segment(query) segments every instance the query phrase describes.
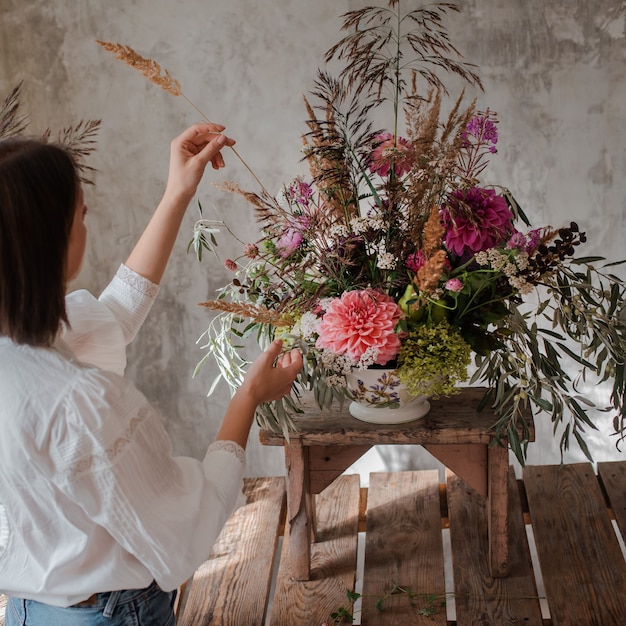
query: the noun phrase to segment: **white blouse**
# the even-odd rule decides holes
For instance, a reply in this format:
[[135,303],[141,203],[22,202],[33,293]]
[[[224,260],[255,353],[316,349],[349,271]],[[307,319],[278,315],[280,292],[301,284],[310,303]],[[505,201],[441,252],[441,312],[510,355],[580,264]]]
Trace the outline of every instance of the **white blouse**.
[[96,592],[147,587],[153,579],[166,591],[178,587],[206,559],[219,532],[236,505],[241,490],[245,458],[243,449],[234,442],[216,442],[209,447],[204,460],[172,456],[171,443],[158,414],[133,384],[121,377],[125,364],[125,345],[136,335],[157,293],[157,287],[123,266],[98,300],[83,290],[67,296],[71,330],[65,329],[54,348],[39,348],[16,344],[6,337],[0,337],[0,593],[62,606],[78,603]]

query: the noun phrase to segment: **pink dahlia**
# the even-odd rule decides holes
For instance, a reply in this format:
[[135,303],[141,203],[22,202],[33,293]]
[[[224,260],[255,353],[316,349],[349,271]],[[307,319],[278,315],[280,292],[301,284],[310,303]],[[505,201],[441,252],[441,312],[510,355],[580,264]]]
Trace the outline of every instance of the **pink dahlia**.
[[395,174],[400,177],[404,175],[410,170],[413,159],[413,151],[411,143],[406,138],[398,137],[394,138],[393,134],[389,133],[383,133],[376,136],[376,146],[371,153],[369,165],[370,172],[379,174],[381,176],[388,176],[391,166],[393,163]]
[[356,363],[368,351],[376,351],[375,363],[382,365],[395,358],[400,350],[400,339],[394,330],[402,314],[401,310],[394,300],[389,296],[371,289],[345,292],[339,298],[331,299],[318,326],[318,338],[316,344],[317,348],[326,349],[340,355],[345,354]]
[[465,190],[457,190],[450,195],[447,204],[442,211],[442,220],[446,229],[445,242],[448,249],[459,256],[469,253],[473,254],[494,247],[507,239],[512,230],[513,216],[503,196],[498,196],[494,190],[475,187]]

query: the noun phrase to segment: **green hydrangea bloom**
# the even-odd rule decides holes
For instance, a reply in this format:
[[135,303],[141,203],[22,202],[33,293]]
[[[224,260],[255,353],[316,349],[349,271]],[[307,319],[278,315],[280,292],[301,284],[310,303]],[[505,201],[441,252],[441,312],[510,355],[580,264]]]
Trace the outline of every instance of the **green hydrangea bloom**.
[[458,383],[468,379],[467,369],[471,360],[471,348],[457,329],[444,320],[435,326],[422,325],[412,329],[404,340],[398,356],[397,375],[412,395],[426,394],[435,397],[452,395],[458,392]]

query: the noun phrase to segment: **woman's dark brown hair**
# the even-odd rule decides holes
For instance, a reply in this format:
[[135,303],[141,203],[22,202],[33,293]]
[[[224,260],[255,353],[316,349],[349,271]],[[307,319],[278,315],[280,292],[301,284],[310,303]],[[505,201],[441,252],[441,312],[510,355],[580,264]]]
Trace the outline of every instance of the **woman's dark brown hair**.
[[65,270],[69,236],[76,207],[79,179],[75,163],[69,153],[61,147],[35,140],[11,138],[0,142],[0,335],[8,336],[17,343],[35,345],[52,345],[62,321],[67,322],[65,303]]

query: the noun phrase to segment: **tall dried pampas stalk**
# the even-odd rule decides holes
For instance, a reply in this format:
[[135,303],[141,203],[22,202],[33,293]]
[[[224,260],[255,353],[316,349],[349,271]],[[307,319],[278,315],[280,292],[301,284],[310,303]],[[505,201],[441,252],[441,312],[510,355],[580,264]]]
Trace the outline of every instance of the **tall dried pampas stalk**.
[[290,327],[296,322],[291,315],[278,313],[265,307],[249,303],[242,303],[228,302],[221,300],[213,300],[199,303],[198,305],[206,308],[235,314],[244,317],[249,318],[256,323],[269,324],[278,327]]
[[167,70],[163,70],[157,62],[151,59],[144,58],[129,46],[97,40],[95,41],[107,51],[113,54],[115,58],[138,70],[138,71],[152,82],[174,96],[178,96],[182,94],[181,88],[179,82],[175,80]]
[[[142,57],[131,47],[127,45],[96,40],[97,43],[110,53],[114,54],[115,58],[136,69],[153,83],[160,87],[172,95],[184,98],[202,117],[205,121],[210,123],[209,118],[183,93],[179,82],[173,78],[167,70],[162,69],[158,63],[151,59]],[[267,195],[269,194],[261,182],[250,167],[233,146],[229,147]]]

